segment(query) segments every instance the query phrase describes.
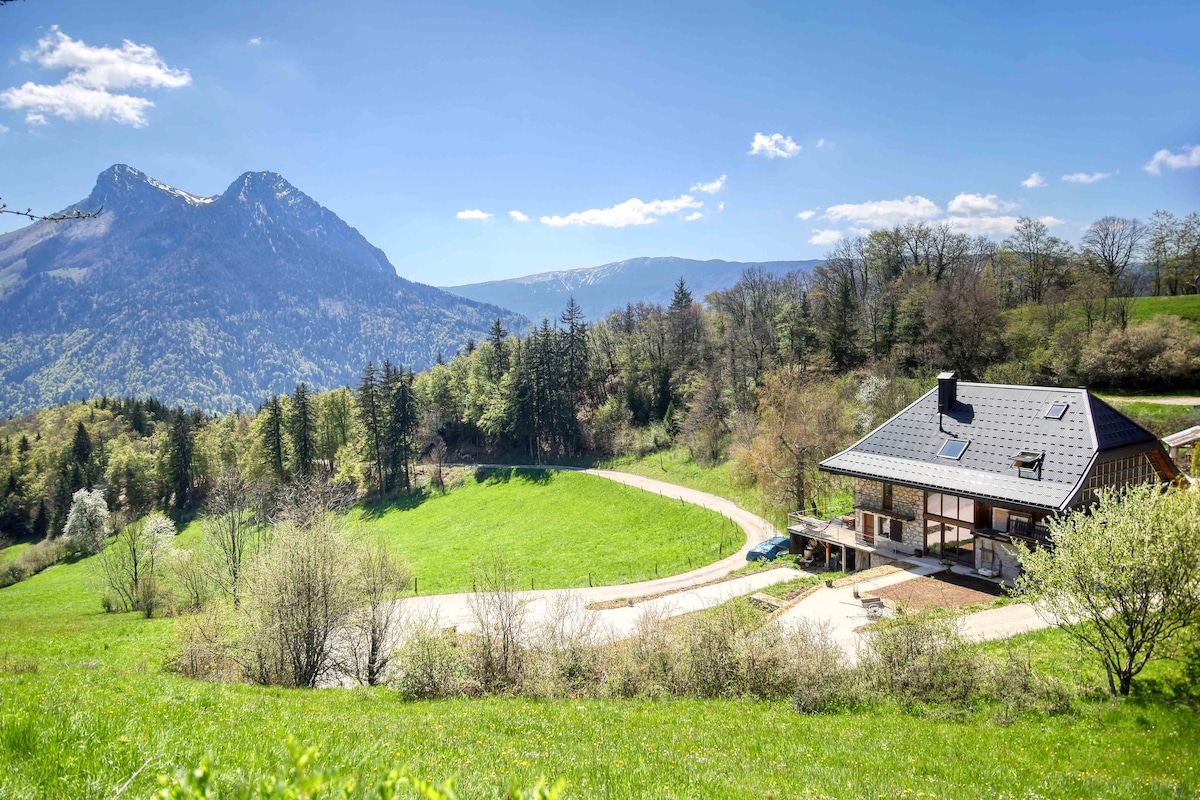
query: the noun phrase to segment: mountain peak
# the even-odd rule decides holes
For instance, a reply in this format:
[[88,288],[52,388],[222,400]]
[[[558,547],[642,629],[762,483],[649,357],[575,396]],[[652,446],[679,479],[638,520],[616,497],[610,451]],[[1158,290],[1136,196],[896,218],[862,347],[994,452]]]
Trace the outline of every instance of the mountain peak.
[[212,202],[215,198],[197,196],[157,180],[126,164],[114,164],[99,174],[89,200],[107,208],[118,208],[150,202],[160,201],[168,197],[194,205],[202,205]]

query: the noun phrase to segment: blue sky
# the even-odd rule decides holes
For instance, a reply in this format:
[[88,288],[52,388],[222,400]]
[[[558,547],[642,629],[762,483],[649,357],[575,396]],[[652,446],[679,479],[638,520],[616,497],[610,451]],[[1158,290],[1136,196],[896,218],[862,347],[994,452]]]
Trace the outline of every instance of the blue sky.
[[29,0],[0,7],[0,195],[13,206],[56,210],[87,195],[99,171],[120,161],[194,194],[217,194],[248,169],[277,171],[381,246],[403,276],[443,286],[652,255],[749,260],[818,258],[836,237],[906,219],[950,220],[958,229],[1001,235],[1018,214],[1047,218],[1056,234],[1077,241],[1083,226],[1105,213],[1145,217],[1160,207],[1183,214],[1200,208],[1200,4],[960,4],[839,2],[830,4],[504,3],[501,8],[476,4],[357,2],[349,10],[333,3],[82,3]]

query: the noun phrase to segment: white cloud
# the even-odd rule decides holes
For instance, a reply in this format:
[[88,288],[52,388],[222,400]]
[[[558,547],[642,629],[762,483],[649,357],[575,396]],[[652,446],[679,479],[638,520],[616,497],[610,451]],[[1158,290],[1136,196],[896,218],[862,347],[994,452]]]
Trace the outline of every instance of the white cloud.
[[685,216],[684,220],[689,222],[698,220],[704,216],[703,212],[697,211]]
[[191,77],[187,70],[169,68],[152,47],[125,40],[120,48],[89,46],[64,34],[55,26],[39,41],[36,50],[22,52],[21,61],[36,63],[45,69],[66,69],[67,74],[60,83],[52,85],[29,82],[0,92],[0,102],[10,109],[26,111],[26,121],[31,124],[45,124],[47,113],[69,120],[85,119],[108,120],[137,127],[148,125],[144,111],[154,105],[151,101],[128,94],[115,93],[111,90],[142,89],[172,89],[190,85]]
[[1186,146],[1178,153],[1173,153],[1166,149],[1160,149],[1144,167],[1146,171],[1153,175],[1159,175],[1164,166],[1170,169],[1175,170],[1200,167],[1200,145],[1195,146]]
[[1028,178],[1021,182],[1021,185],[1030,189],[1039,188],[1045,186],[1046,182],[1043,176],[1039,173],[1035,171]]
[[517,210],[510,210],[508,214],[512,220],[519,222],[526,222],[530,220],[529,216]]
[[843,234],[840,230],[826,229],[815,229],[812,236],[808,239],[808,243],[819,246],[830,246],[835,244],[844,238]]
[[981,216],[1014,210],[1018,204],[1001,200],[994,194],[983,195],[971,193],[960,193],[948,203],[947,209],[948,213],[969,216]]
[[760,132],[755,134],[749,154],[754,155],[760,155],[770,158],[792,158],[801,151],[802,147],[794,142],[791,138],[778,133],[768,136]]
[[819,138],[817,144],[817,148],[823,148],[826,144],[826,140],[823,138]]
[[718,212],[723,212],[725,205],[724,201],[722,201],[718,203],[718,207],[717,208]]
[[0,134],[4,134],[9,132],[10,129],[6,126],[2,124],[0,124]]
[[812,210],[806,210],[801,212],[797,213],[796,218],[802,220],[806,220],[810,219],[815,216],[816,212]]
[[888,227],[913,221],[929,220],[940,215],[943,211],[934,202],[922,196],[909,195],[900,200],[871,201],[857,204],[841,204],[832,206],[826,209],[825,218],[835,221],[849,221],[872,227]]
[[486,220],[493,216],[492,214],[476,209],[472,210],[464,210],[456,213],[456,218],[462,220]]
[[251,46],[257,46],[262,44],[262,38],[257,36],[253,36],[247,40],[247,44]]
[[690,191],[710,194],[714,194],[720,191],[726,182],[727,176],[723,174],[714,181],[707,183],[698,183],[692,186]]
[[[1008,215],[999,215],[995,216],[952,216],[940,221],[946,223],[956,232],[971,235],[1002,235],[1010,233],[1015,229],[1019,222],[1020,217]],[[1063,224],[1063,220],[1050,216],[1044,216],[1039,219],[1049,227]]]
[[655,223],[658,218],[685,210],[702,208],[703,203],[686,194],[670,200],[655,200],[647,204],[636,197],[605,209],[593,209],[581,212],[576,212],[563,216],[544,216],[540,218],[541,223],[554,227],[598,225],[607,227],[620,228],[632,225],[642,225]]
[[1062,180],[1066,182],[1082,184],[1092,184],[1111,176],[1114,173],[1104,173],[1100,172],[1090,173],[1077,172],[1072,174],[1063,175]]

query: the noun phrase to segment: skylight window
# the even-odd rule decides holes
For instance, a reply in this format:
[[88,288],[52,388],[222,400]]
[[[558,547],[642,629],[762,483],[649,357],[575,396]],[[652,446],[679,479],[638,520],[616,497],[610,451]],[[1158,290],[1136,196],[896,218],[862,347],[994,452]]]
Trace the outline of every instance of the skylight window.
[[1048,409],[1045,414],[1045,419],[1050,419],[1061,420],[1065,414],[1068,408],[1068,404],[1064,403],[1053,403]]
[[1026,450],[1018,454],[1014,459],[1014,467],[1029,469],[1034,469],[1040,466],[1044,456],[1043,452]]
[[959,460],[969,445],[969,441],[950,439],[944,443],[938,453],[938,457],[955,460]]

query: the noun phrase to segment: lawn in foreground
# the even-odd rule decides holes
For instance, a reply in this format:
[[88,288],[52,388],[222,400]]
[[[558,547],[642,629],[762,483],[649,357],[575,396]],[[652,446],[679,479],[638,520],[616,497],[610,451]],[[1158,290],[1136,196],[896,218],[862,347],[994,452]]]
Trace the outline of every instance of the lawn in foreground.
[[[172,652],[173,620],[145,620],[134,614],[103,614],[85,562],[62,564],[0,592],[0,630],[5,638],[0,665],[0,798],[110,798],[135,771],[150,762],[121,797],[147,797],[157,775],[193,765],[212,754],[219,774],[237,781],[275,771],[285,763],[286,736],[321,747],[327,767],[369,778],[377,772],[407,764],[416,774],[439,779],[457,775],[461,797],[487,797],[509,777],[529,785],[540,775],[566,778],[573,798],[914,797],[921,791],[928,797],[1193,797],[1200,786],[1193,759],[1200,746],[1200,720],[1194,711],[1148,700],[1088,703],[1068,716],[1026,716],[1010,726],[998,726],[987,711],[959,712],[943,707],[907,711],[888,704],[863,712],[801,717],[788,704],[742,700],[536,700],[497,698],[405,703],[387,689],[305,691],[209,684],[179,677],[162,668]],[[1054,638],[1040,635],[1039,647],[1055,650]]]
[[379,536],[413,565],[421,594],[470,591],[476,573],[498,555],[519,569],[523,586],[539,588],[585,587],[590,581],[595,585],[623,584],[681,573],[714,561],[739,549],[745,541],[745,532],[720,514],[601,478],[581,473],[526,469],[493,469],[442,496],[436,492],[353,511],[352,527]]

